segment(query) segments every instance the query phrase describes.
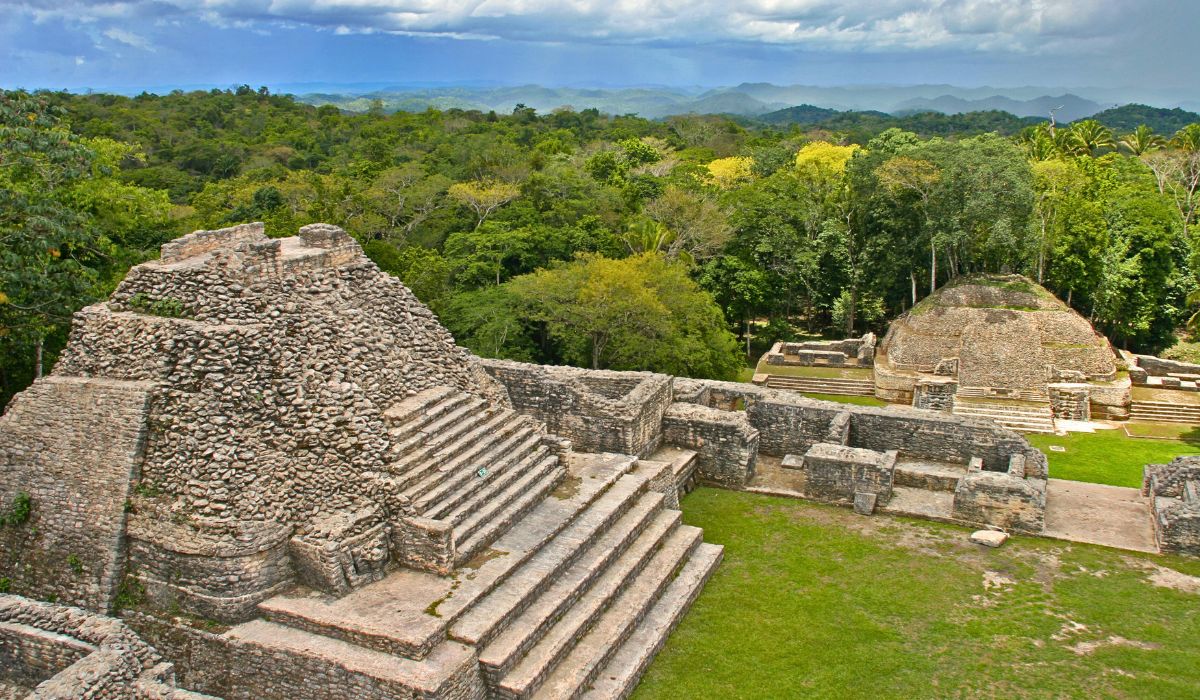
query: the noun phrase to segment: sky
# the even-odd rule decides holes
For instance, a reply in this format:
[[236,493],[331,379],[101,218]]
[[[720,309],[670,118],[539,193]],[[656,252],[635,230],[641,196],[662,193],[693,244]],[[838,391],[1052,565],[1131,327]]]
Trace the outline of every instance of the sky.
[[0,87],[122,90],[196,86],[292,86],[303,83],[386,83],[398,85],[465,83],[565,86],[717,86],[751,82],[816,85],[893,84],[949,84],[966,87],[1039,85],[1137,88],[1193,100],[1200,96],[1193,51],[1200,32],[1200,0],[572,0],[0,0]]

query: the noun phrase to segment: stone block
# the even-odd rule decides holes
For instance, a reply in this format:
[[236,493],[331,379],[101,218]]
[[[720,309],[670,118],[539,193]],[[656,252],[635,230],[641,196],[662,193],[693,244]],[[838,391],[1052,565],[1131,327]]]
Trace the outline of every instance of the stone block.
[[979,530],[972,533],[970,537],[970,541],[977,544],[993,548],[999,547],[1008,539],[1009,535],[1003,531],[991,530]]
[[804,495],[819,500],[838,502],[854,502],[857,493],[871,493],[876,495],[879,502],[884,503],[891,499],[897,451],[884,452],[833,444],[819,443],[814,445],[805,453],[804,460],[806,475]]
[[878,497],[876,493],[866,492],[855,492],[853,506],[855,512],[861,515],[872,515],[874,511]]

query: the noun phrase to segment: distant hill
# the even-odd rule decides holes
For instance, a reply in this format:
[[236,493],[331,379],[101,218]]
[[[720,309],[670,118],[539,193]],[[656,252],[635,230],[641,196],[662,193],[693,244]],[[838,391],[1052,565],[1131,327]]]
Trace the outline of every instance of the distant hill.
[[1064,94],[1060,96],[1041,96],[1026,100],[1019,100],[999,95],[970,100],[950,95],[943,95],[933,99],[918,98],[905,101],[892,111],[898,113],[929,111],[951,114],[986,111],[1003,111],[1021,117],[1048,117],[1051,110],[1055,110],[1058,121],[1068,122],[1089,117],[1104,109],[1101,104],[1070,94]]
[[1120,134],[1128,133],[1141,124],[1146,124],[1156,132],[1170,138],[1178,130],[1191,123],[1200,123],[1200,114],[1177,108],[1169,109],[1153,107],[1141,104],[1129,104],[1099,112],[1091,117]]
[[1020,117],[998,110],[955,114],[945,114],[934,112],[894,115],[876,111],[840,111],[821,108],[810,105],[801,105],[771,112],[745,120],[749,122],[779,126],[795,125],[806,128],[821,128],[848,133],[853,141],[862,141],[885,129],[895,127],[914,132],[924,136],[968,135],[991,132],[1011,135],[1032,124],[1046,120],[1035,117]]

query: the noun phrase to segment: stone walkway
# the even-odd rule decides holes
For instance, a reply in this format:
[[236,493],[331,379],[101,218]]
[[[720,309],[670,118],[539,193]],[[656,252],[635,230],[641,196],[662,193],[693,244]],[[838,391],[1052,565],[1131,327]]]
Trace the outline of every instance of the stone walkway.
[[1059,539],[1096,544],[1142,552],[1158,552],[1153,533],[1149,503],[1137,489],[1063,480],[1048,479],[1045,536]]
[[[1047,489],[1046,525],[1042,535],[1047,537],[1143,552],[1157,553],[1148,501],[1135,489],[1055,479],[1049,479]],[[947,522],[958,522],[951,516],[953,493],[898,486],[894,488],[892,501],[876,511],[883,514],[908,516]],[[781,468],[780,459],[759,455],[755,475],[745,490],[770,495],[803,498],[804,475],[802,471]]]

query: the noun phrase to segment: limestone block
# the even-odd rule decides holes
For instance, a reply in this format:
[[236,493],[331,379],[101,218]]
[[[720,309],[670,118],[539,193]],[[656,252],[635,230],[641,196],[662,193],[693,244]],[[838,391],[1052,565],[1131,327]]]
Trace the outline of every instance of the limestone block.
[[876,502],[878,497],[876,493],[866,492],[855,492],[853,507],[855,512],[861,515],[872,515],[876,506]]
[[979,530],[972,533],[970,537],[970,541],[977,544],[993,548],[999,547],[1008,539],[1009,535],[1003,531],[991,530]]

